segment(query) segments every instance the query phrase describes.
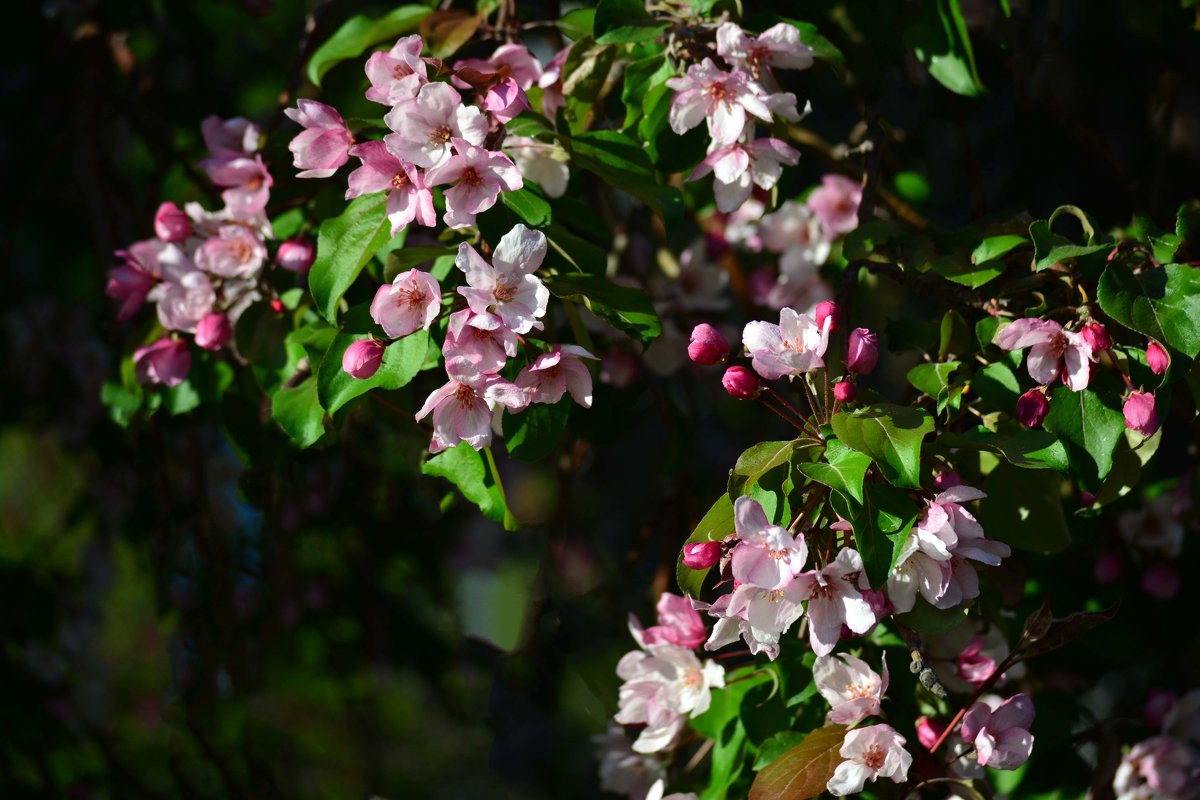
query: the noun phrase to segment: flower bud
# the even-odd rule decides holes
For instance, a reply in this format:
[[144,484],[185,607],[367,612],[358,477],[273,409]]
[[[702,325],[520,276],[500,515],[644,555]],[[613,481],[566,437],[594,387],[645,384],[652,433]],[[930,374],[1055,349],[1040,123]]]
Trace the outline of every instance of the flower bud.
[[845,381],[838,381],[834,387],[834,396],[836,400],[842,403],[847,403],[851,402],[855,399],[857,392],[856,386],[853,383]]
[[151,344],[136,350],[133,357],[136,377],[139,382],[146,383],[163,384],[169,387],[173,387],[183,382],[190,370],[191,356],[186,341],[165,336]]
[[722,379],[722,384],[729,395],[737,399],[744,400],[757,398],[760,391],[760,382],[758,377],[745,367],[733,366],[727,369]]
[[868,374],[875,368],[878,358],[878,348],[876,334],[865,328],[856,328],[850,333],[848,346],[847,367],[850,371],[860,374]]
[[1173,565],[1166,563],[1158,563],[1149,567],[1143,574],[1140,586],[1143,592],[1155,599],[1164,601],[1173,599],[1177,594],[1180,588],[1180,576],[1178,571]]
[[682,559],[684,566],[693,569],[707,569],[719,562],[722,554],[722,547],[720,542],[713,541],[684,544]]
[[154,225],[156,236],[163,242],[177,243],[182,242],[190,236],[192,229],[191,222],[187,214],[171,202],[164,202],[159,207],[154,218]]
[[1154,393],[1133,391],[1124,402],[1123,411],[1126,428],[1140,432],[1145,436],[1151,436],[1159,429],[1159,423],[1154,402]]
[[270,298],[269,305],[273,312],[277,314],[283,314],[285,307],[281,299],[277,298]]
[[228,317],[221,313],[209,313],[200,319],[196,326],[195,337],[196,344],[202,348],[214,351],[218,350],[232,339],[234,331]]
[[1157,375],[1163,375],[1166,371],[1170,364],[1170,357],[1166,350],[1156,341],[1150,340],[1146,349],[1146,355],[1147,363],[1151,370]]
[[343,356],[342,363],[343,370],[351,376],[357,379],[368,379],[376,373],[381,365],[386,347],[386,342],[374,339],[366,339],[355,342],[348,347]]
[[693,328],[688,349],[689,358],[694,362],[703,365],[711,365],[721,362],[728,356],[730,349],[728,341],[717,329],[706,323],[702,323]]
[[1120,579],[1124,568],[1121,558],[1114,552],[1105,552],[1098,557],[1093,568],[1093,576],[1096,582],[1102,585],[1111,585],[1117,583]]
[[1092,322],[1087,324],[1082,328],[1081,333],[1082,337],[1094,353],[1096,353],[1108,350],[1112,347],[1112,339],[1103,324]]
[[951,488],[963,485],[964,482],[960,474],[953,470],[943,470],[934,477],[933,484],[934,488],[940,492],[945,491]]
[[822,328],[826,320],[829,319],[829,333],[835,332],[839,327],[841,319],[841,309],[834,301],[824,301],[816,305],[815,314],[815,318],[818,328]]
[[916,724],[917,737],[920,744],[929,751],[935,745],[947,726],[945,722],[936,720],[932,720],[923,716],[917,719]]
[[311,243],[304,239],[297,238],[287,240],[280,244],[277,254],[277,264],[284,269],[299,274],[305,273],[310,269],[315,257],[314,249]]
[[1044,392],[1039,387],[1030,390],[1021,395],[1017,402],[1015,412],[1017,419],[1030,428],[1041,426],[1049,411],[1050,403]]

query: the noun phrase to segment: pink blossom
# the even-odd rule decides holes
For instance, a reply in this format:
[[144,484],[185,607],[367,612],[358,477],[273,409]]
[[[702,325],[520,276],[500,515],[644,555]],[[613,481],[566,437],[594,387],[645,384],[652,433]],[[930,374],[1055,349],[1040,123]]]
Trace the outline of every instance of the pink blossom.
[[886,590],[888,598],[897,613],[906,613],[912,610],[918,593],[932,604],[937,605],[946,597],[952,579],[952,568],[949,562],[933,558],[919,548],[915,535],[910,535],[897,558],[896,567],[888,578]]
[[1156,736],[1138,743],[1123,757],[1114,777],[1113,790],[1118,800],[1195,800],[1200,794],[1200,757],[1186,742],[1167,736]]
[[919,743],[927,750],[932,750],[933,746],[937,743],[947,726],[947,723],[939,720],[932,720],[924,716],[920,716],[916,722],[916,730]]
[[208,174],[213,183],[223,188],[222,199],[234,215],[240,217],[249,217],[263,212],[267,205],[273,180],[260,155],[239,155],[235,156],[221,155],[202,161],[200,165]]
[[462,358],[471,362],[480,373],[498,373],[509,357],[515,356],[518,351],[518,335],[506,327],[500,317],[489,312],[478,314],[468,308],[450,314],[443,352],[445,359]]
[[1081,332],[1087,344],[1092,348],[1093,353],[1097,353],[1111,349],[1112,345],[1112,340],[1110,335],[1103,324],[1093,322],[1089,322],[1082,327]]
[[823,356],[828,346],[828,318],[824,327],[819,327],[811,315],[798,313],[790,308],[783,308],[780,313],[780,321],[778,325],[762,321],[748,322],[743,332],[743,343],[752,358],[752,366],[757,373],[766,379],[776,379],[786,375],[802,374],[824,366]]
[[304,274],[310,269],[315,257],[315,252],[311,242],[300,238],[292,238],[281,243],[278,249],[276,259],[279,266],[285,270],[299,274]]
[[136,377],[138,381],[144,383],[163,384],[169,387],[179,385],[186,378],[191,366],[191,357],[186,341],[168,336],[164,336],[151,344],[137,349],[133,357]]
[[402,161],[426,168],[442,165],[451,157],[453,147],[462,150],[453,140],[460,139],[472,145],[481,145],[487,134],[489,124],[478,108],[464,105],[458,92],[449,84],[437,82],[423,85],[415,98],[398,104],[384,118],[385,123],[395,132],[383,138],[389,151]]
[[843,235],[858,228],[858,210],[862,197],[862,185],[858,182],[838,174],[827,174],[822,177],[821,186],[814,190],[807,198],[807,204],[812,210],[830,239]]
[[896,783],[904,783],[913,757],[903,748],[907,741],[889,725],[879,724],[848,731],[839,752],[845,760],[840,763],[827,784],[827,791],[834,796],[845,796],[860,793],[869,779],[872,783],[881,777],[890,779]]
[[782,172],[782,166],[794,166],[799,160],[799,152],[781,140],[767,137],[744,143],[734,143],[712,150],[690,175],[687,181],[694,181],[710,173],[715,175],[714,192],[718,210],[727,213],[734,211],[748,199],[754,186],[769,191],[775,186]]
[[987,641],[982,635],[978,635],[973,638],[968,646],[956,658],[956,673],[959,678],[977,688],[983,685],[994,673],[997,665],[995,660],[982,651]]
[[734,503],[735,532],[739,540],[731,553],[733,579],[740,584],[748,584],[769,590],[782,587],[803,570],[808,554],[807,544],[803,535],[793,536],[782,527],[771,524],[759,502],[747,496],[741,496]]
[[1050,410],[1050,404],[1043,387],[1035,387],[1022,394],[1018,399],[1015,409],[1015,415],[1020,422],[1029,427],[1040,427]]
[[971,705],[963,719],[961,733],[964,740],[975,745],[979,765],[1002,770],[1015,770],[1027,760],[1032,750],[1034,738],[1029,732],[1035,717],[1035,710],[1031,699],[1022,692],[1001,703],[998,698],[988,697]]
[[1090,380],[1090,363],[1096,359],[1085,337],[1078,332],[1068,331],[1055,321],[1030,318],[1022,318],[999,330],[993,341],[1003,349],[1008,351],[1032,348],[1026,359],[1027,371],[1034,380],[1043,385],[1051,384],[1062,373],[1067,384],[1073,391],[1080,391],[1086,388]]
[[1159,429],[1159,421],[1155,406],[1155,397],[1153,393],[1134,391],[1129,394],[1124,403],[1123,411],[1126,428],[1136,431],[1144,436],[1151,436]]
[[666,644],[693,650],[705,642],[708,633],[700,616],[687,598],[669,593],[662,593],[656,607],[658,625],[643,630],[635,617],[630,615],[630,630],[635,640],[643,647]]
[[528,137],[510,136],[504,140],[504,147],[525,180],[535,182],[549,198],[558,198],[565,194],[569,184],[570,170],[567,163],[568,157],[562,148],[552,144],[540,142]]
[[447,160],[427,173],[426,179],[430,186],[454,183],[453,187],[444,191],[446,204],[445,223],[453,229],[474,225],[476,215],[490,209],[496,202],[500,191],[516,191],[524,185],[521,174],[509,157],[500,152],[489,151],[457,138],[453,140],[455,153]]
[[201,348],[214,351],[218,350],[231,340],[234,333],[232,325],[228,317],[221,313],[209,313],[199,320],[196,326],[195,335],[195,342]]
[[1149,728],[1161,728],[1179,700],[1178,696],[1168,690],[1160,688],[1153,688],[1148,693],[1143,708],[1143,719]]
[[685,544],[682,550],[682,563],[687,567],[693,569],[709,569],[720,561],[723,551],[721,541],[706,541]]
[[532,109],[525,93],[513,78],[509,77],[488,88],[481,104],[484,111],[488,112],[496,122],[503,125],[512,120],[526,110]]
[[204,119],[201,124],[202,137],[209,152],[214,155],[227,154],[252,154],[259,149],[262,138],[261,129],[255,124],[246,119],[240,117],[223,120],[214,115]]
[[342,362],[342,369],[353,378],[363,380],[370,378],[375,375],[382,363],[387,345],[382,341],[371,338],[353,342],[344,352]]
[[867,588],[862,560],[858,552],[851,548],[843,548],[834,560],[821,569],[802,573],[795,577],[808,604],[810,643],[817,656],[830,654],[839,639],[843,623],[854,633],[866,633],[876,624],[875,614],[860,590]]
[[940,560],[949,560],[952,555],[972,559],[995,567],[1012,552],[1007,544],[986,539],[982,528],[971,513],[960,504],[987,497],[981,490],[961,485],[945,490],[934,498],[927,506],[913,531],[919,547],[930,557]]
[[570,44],[557,53],[546,66],[538,84],[543,91],[541,106],[541,113],[554,125],[556,121],[558,110],[564,106],[565,100],[563,95],[562,76],[564,66],[570,51]]
[[826,717],[826,724],[839,724],[853,726],[867,717],[879,714],[882,697],[888,688],[889,676],[885,657],[882,663],[882,677],[871,669],[862,659],[846,654],[819,656],[813,666],[813,679],[820,693],[832,706]]
[[399,39],[389,51],[377,51],[368,58],[364,70],[371,86],[364,94],[368,100],[391,107],[415,96],[421,85],[427,82],[427,66],[420,56],[423,42],[420,35],[412,35]]
[[719,649],[742,637],[752,654],[764,653],[771,661],[778,657],[780,637],[804,614],[803,600],[805,587],[794,578],[778,588],[767,589],[749,584],[741,584],[730,594],[721,596],[710,606],[697,604],[718,619],[704,648],[711,651]]
[[171,202],[163,202],[157,210],[154,219],[155,234],[161,241],[171,243],[182,243],[191,235],[191,223],[186,213]]
[[709,134],[718,146],[731,145],[741,137],[746,126],[748,114],[768,123],[772,120],[771,110],[759,94],[761,90],[746,73],[739,71],[724,73],[709,59],[705,58],[701,63],[690,65],[685,76],[670,78],[665,84],[676,92],[669,113],[669,121],[673,132],[682,135],[707,119]]
[[526,392],[531,403],[557,403],[567,391],[575,401],[585,408],[590,408],[592,403],[592,377],[581,358],[596,359],[590,352],[576,345],[561,345],[555,344],[550,351],[539,355],[531,365],[522,369],[515,381],[516,385]]
[[501,238],[492,255],[492,264],[488,264],[468,243],[461,243],[455,265],[465,273],[467,286],[458,287],[458,292],[466,299],[471,310],[478,314],[492,312],[499,316],[506,327],[520,335],[543,326],[539,320],[546,313],[550,293],[535,274],[544,259],[547,248],[546,237],[542,232],[528,229],[522,224],[518,224]]
[[[819,221],[808,206],[790,200],[784,202],[775,212],[763,216],[759,226],[760,236],[764,249],[782,254],[779,262],[780,282],[785,287],[794,286],[808,294],[816,294],[809,286],[814,283],[820,284],[817,268],[828,258],[831,251],[831,244],[823,235]],[[798,301],[793,301],[792,305],[799,305]]]
[[655,752],[671,747],[688,717],[700,716],[711,705],[711,689],[724,686],[724,669],[711,659],[702,663],[690,649],[669,645],[647,645],[645,650],[627,653],[617,665],[617,673],[625,682],[619,689],[617,721],[622,724],[647,724],[632,747],[635,751],[643,753]]
[[[122,302],[116,316],[118,320],[123,322],[131,318],[142,307],[148,294],[157,282],[162,273],[158,260],[158,250],[161,245],[156,242],[141,242],[133,244],[128,251],[117,251],[117,257],[122,258],[124,263],[112,269],[106,288],[106,295]],[[178,248],[174,248],[173,257],[180,259],[187,259]]]
[[361,160],[362,166],[351,173],[348,179],[347,199],[386,190],[388,194],[386,212],[391,225],[393,235],[414,221],[419,225],[430,227],[436,226],[436,214],[427,178],[413,165],[397,158],[382,141],[369,141],[352,147],[350,153]]
[[728,394],[736,399],[743,400],[757,399],[761,391],[761,381],[753,372],[739,365],[728,367],[722,378],[722,385]]
[[1156,341],[1150,340],[1145,350],[1147,363],[1152,372],[1157,375],[1164,375],[1170,365],[1171,360],[1169,355],[1162,345]]
[[513,410],[523,408],[528,402],[523,392],[516,386],[497,375],[481,373],[468,359],[450,359],[445,365],[450,381],[429,396],[415,418],[418,422],[432,413],[434,429],[429,452],[436,453],[465,441],[478,450],[490,445],[492,437],[491,423],[494,408],[499,405]]
[[703,365],[712,365],[724,361],[729,354],[730,350],[729,343],[717,329],[706,323],[702,323],[693,328],[688,349],[689,358],[694,362]]
[[309,99],[299,99],[297,109],[285,109],[285,115],[306,129],[291,140],[288,146],[294,157],[294,166],[302,171],[296,175],[300,178],[324,178],[330,176],[349,159],[349,149],[354,143],[354,137],[347,128],[341,115],[333,107]]
[[218,276],[228,278],[253,278],[257,276],[268,256],[267,248],[259,237],[242,225],[224,225],[218,231],[217,235],[209,238],[197,248],[195,256],[197,267]]
[[838,381],[834,387],[834,396],[837,401],[841,403],[850,403],[855,399],[857,392],[855,384],[845,381]]
[[717,29],[717,53],[733,67],[746,70],[755,76],[772,68],[805,70],[813,64],[813,50],[801,42],[799,29],[785,23],[779,23],[755,37],[750,36],[734,23],[726,22]]
[[427,272],[411,269],[397,275],[391,284],[385,284],[378,289],[370,308],[371,317],[390,337],[397,338],[404,337],[420,329],[428,330],[438,315],[441,305],[441,290],[437,280]]
[[[487,59],[472,58],[460,60],[454,64],[455,71],[464,70],[498,74],[506,78],[511,77],[522,90],[528,90],[542,78],[543,72],[541,65],[525,46],[520,44],[507,44],[501,46]],[[453,77],[452,81],[461,88],[469,88],[470,84],[457,77]]]
[[208,276],[187,263],[182,263],[165,271],[163,282],[154,287],[149,296],[156,304],[157,314],[161,324],[168,330],[193,332],[200,320],[212,310],[216,299],[216,295]]
[[842,315],[842,312],[839,306],[833,301],[824,301],[817,305],[814,312],[814,317],[818,327],[824,327],[825,321],[829,319],[829,331],[831,334],[838,331]]

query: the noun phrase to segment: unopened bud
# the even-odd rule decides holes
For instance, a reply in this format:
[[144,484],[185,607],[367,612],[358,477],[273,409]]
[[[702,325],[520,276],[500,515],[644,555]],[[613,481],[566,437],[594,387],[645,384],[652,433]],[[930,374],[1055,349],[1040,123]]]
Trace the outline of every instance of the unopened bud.
[[1098,323],[1092,322],[1087,324],[1082,328],[1081,333],[1082,337],[1094,353],[1096,353],[1108,350],[1112,347],[1112,340],[1104,325]]
[[739,366],[733,366],[727,369],[722,379],[722,384],[729,395],[740,400],[756,399],[761,389],[759,378],[747,368]]
[[855,384],[847,381],[838,381],[834,387],[834,396],[836,400],[842,403],[846,403],[853,402],[857,394],[857,390]]
[[202,348],[214,351],[218,350],[233,338],[233,328],[228,318],[223,313],[208,313],[198,322],[195,333],[195,343]]
[[694,328],[691,335],[688,351],[689,358],[695,363],[703,365],[711,365],[721,362],[728,356],[730,349],[728,341],[717,329],[706,323],[701,323]]
[[164,202],[159,207],[154,218],[154,226],[156,235],[161,241],[175,243],[183,242],[190,236],[192,229],[191,222],[187,214],[171,202]]
[[277,254],[277,261],[280,267],[288,271],[300,274],[306,273],[310,269],[315,257],[314,249],[311,243],[306,240],[297,238],[287,240],[280,244]]
[[1044,392],[1039,387],[1030,390],[1021,395],[1017,402],[1015,411],[1017,419],[1030,428],[1041,426],[1049,411],[1050,406],[1049,401]]
[[1146,355],[1147,363],[1151,370],[1157,375],[1163,375],[1170,365],[1171,359],[1165,348],[1156,341],[1150,340],[1146,349]]
[[713,541],[684,544],[682,559],[684,566],[693,569],[707,569],[719,562],[722,554],[722,547],[720,542]]
[[816,305],[815,312],[815,320],[819,329],[823,327],[826,320],[829,319],[829,332],[833,334],[839,327],[841,319],[841,309],[834,301],[824,301]]
[[373,376],[378,370],[382,362],[386,346],[385,342],[374,339],[366,339],[355,342],[348,347],[343,355],[342,364],[344,372],[357,379],[367,379]]
[[1159,429],[1159,422],[1156,411],[1154,394],[1134,391],[1129,395],[1124,404],[1123,411],[1126,427],[1148,436],[1152,435]]
[[878,348],[876,335],[867,328],[856,328],[850,333],[847,358],[847,368],[852,372],[860,374],[867,374],[874,370],[878,360]]

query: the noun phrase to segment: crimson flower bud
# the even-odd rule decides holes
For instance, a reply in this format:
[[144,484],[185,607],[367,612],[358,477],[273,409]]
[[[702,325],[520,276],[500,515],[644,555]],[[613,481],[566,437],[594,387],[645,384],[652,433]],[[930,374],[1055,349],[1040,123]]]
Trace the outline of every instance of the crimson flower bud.
[[855,399],[857,392],[856,386],[852,383],[845,381],[838,381],[834,387],[834,396],[836,400],[842,403],[847,403],[851,402]]
[[277,314],[282,314],[285,309],[283,302],[278,298],[273,298],[268,302],[273,312]]
[[875,367],[878,360],[878,348],[876,335],[867,328],[856,328],[850,333],[848,346],[847,367],[850,371],[860,374],[869,374]]
[[1169,600],[1175,597],[1180,588],[1180,574],[1173,565],[1166,563],[1157,563],[1146,569],[1142,577],[1140,584],[1142,591],[1154,599],[1163,600]]
[[1015,411],[1017,419],[1030,428],[1041,426],[1049,411],[1050,406],[1049,401],[1042,389],[1038,387],[1026,392],[1020,396],[1017,402]]
[[1166,350],[1156,341],[1150,340],[1146,349],[1146,354],[1147,362],[1151,370],[1157,375],[1163,375],[1166,371],[1170,364],[1170,357]]
[[1082,328],[1081,333],[1082,337],[1094,353],[1096,353],[1108,350],[1112,347],[1112,339],[1103,324],[1092,322],[1087,324]]
[[227,317],[223,313],[213,313],[206,314],[197,324],[195,335],[195,343],[202,348],[215,351],[219,349],[232,339],[234,333],[232,325]]
[[694,362],[703,365],[711,365],[721,362],[728,356],[730,349],[728,341],[717,329],[706,323],[702,323],[693,328],[688,349],[689,358]]
[[947,723],[939,720],[932,720],[923,716],[918,718],[916,725],[917,737],[920,744],[928,750],[931,750],[947,727]]
[[288,271],[300,274],[306,273],[310,269],[315,257],[314,249],[311,243],[303,239],[296,238],[285,241],[280,245],[277,254],[277,261],[280,267]]
[[815,313],[815,318],[818,328],[822,328],[827,318],[830,321],[829,332],[833,334],[839,327],[841,319],[841,309],[834,301],[823,301],[816,306]]
[[1126,428],[1140,432],[1145,436],[1152,436],[1159,429],[1159,422],[1156,411],[1154,393],[1133,391],[1124,402],[1123,411]]
[[357,379],[366,379],[372,377],[378,370],[383,359],[386,343],[375,339],[366,339],[355,342],[348,347],[343,356],[342,363],[343,370],[351,376]]
[[727,369],[722,379],[722,384],[729,395],[737,399],[744,400],[757,398],[760,391],[760,382],[758,377],[747,368],[740,366],[733,366]]
[[684,544],[682,560],[685,566],[692,569],[706,569],[712,567],[720,560],[722,553],[721,543],[716,541],[703,542]]
[[934,488],[940,492],[965,484],[961,476],[956,470],[944,470],[936,475],[933,481]]
[[165,242],[177,243],[185,240],[190,236],[192,229],[191,222],[187,214],[171,202],[164,202],[159,207],[154,218],[154,225],[156,236],[161,240]]

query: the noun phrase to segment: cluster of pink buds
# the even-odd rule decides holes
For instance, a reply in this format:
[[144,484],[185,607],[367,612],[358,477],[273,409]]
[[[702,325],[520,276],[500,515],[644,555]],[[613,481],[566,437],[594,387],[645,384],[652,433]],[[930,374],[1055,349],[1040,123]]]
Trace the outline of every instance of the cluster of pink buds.
[[162,203],[154,217],[155,238],[140,241],[117,253],[122,263],[112,270],[106,292],[121,303],[116,317],[122,321],[132,318],[148,300],[154,304],[164,335],[133,354],[138,380],[174,386],[184,381],[191,367],[191,353],[185,337],[190,335],[198,347],[216,352],[231,343],[234,325],[244,309],[264,295],[263,271],[272,265],[297,273],[306,272],[313,260],[312,244],[299,239],[282,242],[272,263],[266,243],[274,237],[265,211],[273,181],[258,151],[263,137],[259,128],[248,120],[208,118],[202,123],[202,134],[211,156],[200,163],[214,184],[222,189],[223,209],[211,213],[194,202],[181,209],[171,202]]

